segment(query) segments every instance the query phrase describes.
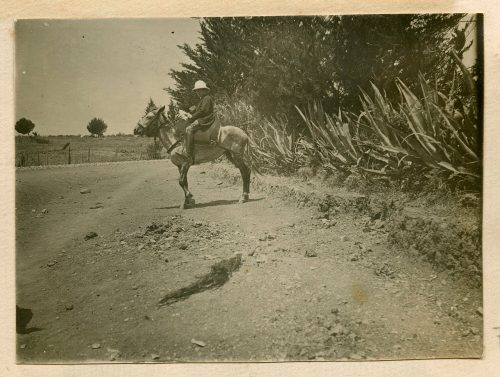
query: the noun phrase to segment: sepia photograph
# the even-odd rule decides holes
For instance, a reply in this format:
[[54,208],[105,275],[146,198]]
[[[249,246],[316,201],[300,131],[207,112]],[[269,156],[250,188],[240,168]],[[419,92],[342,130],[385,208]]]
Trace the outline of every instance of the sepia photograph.
[[35,364],[344,361],[444,359],[480,359],[483,354],[483,269],[482,256],[483,150],[483,15],[474,13],[404,14],[91,19],[19,19],[14,26],[15,140],[15,244],[16,356],[18,364]]

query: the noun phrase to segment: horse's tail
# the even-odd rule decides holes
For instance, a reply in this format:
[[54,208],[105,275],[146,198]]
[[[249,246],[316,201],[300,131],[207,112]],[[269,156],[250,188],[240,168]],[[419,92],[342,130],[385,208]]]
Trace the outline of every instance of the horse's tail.
[[253,147],[257,147],[256,143],[247,135],[248,139],[245,150],[246,160],[248,161],[251,172],[255,175],[263,176],[260,170],[258,169],[257,165],[258,165],[256,161],[255,162],[254,154],[252,154],[251,148]]

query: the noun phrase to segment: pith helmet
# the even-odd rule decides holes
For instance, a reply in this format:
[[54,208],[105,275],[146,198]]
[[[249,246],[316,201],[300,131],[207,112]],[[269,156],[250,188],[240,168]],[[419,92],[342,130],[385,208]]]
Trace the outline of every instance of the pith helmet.
[[199,80],[198,82],[197,80],[194,86],[194,89],[192,90],[209,89],[204,81]]

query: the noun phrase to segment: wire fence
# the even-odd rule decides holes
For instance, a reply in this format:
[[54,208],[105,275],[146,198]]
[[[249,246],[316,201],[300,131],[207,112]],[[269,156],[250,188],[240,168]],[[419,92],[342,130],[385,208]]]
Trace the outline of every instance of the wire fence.
[[153,148],[149,148],[143,151],[127,152],[121,152],[118,148],[114,151],[90,148],[82,149],[72,149],[69,147],[63,150],[27,151],[16,152],[15,163],[15,167],[22,167],[52,165],[79,164],[86,163],[125,161],[144,160],[161,159],[166,157],[166,152]]

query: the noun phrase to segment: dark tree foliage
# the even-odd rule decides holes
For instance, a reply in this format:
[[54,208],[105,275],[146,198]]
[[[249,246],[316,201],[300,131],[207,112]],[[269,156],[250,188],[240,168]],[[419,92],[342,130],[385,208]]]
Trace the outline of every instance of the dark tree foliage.
[[166,115],[169,122],[174,123],[179,119],[179,110],[177,106],[175,105],[173,101],[171,101],[168,106],[167,115]]
[[107,126],[105,122],[102,119],[98,118],[94,118],[88,123],[87,128],[87,130],[94,136],[103,136],[104,132],[107,130]]
[[150,98],[148,103],[145,109],[144,115],[147,115],[150,111],[158,109],[157,108],[157,107],[152,99]]
[[450,55],[453,49],[460,59],[467,48],[465,44],[466,23],[459,24],[465,15],[459,14],[441,15],[396,15],[292,17],[205,18],[200,21],[202,41],[194,46],[185,45],[179,46],[190,60],[179,69],[170,72],[176,83],[175,87],[167,90],[181,109],[186,110],[198,100],[192,90],[195,80],[205,80],[218,101],[244,99],[252,103],[264,116],[279,116],[284,113],[291,121],[297,115],[294,106],[304,107],[313,101],[320,101],[327,112],[336,112],[340,106],[345,110],[360,111],[360,89],[369,90],[372,82],[386,92],[390,100],[398,100],[399,94],[394,79],[399,78],[413,89],[419,85],[419,73],[441,86],[440,91],[461,90],[453,79],[458,70]]
[[35,125],[31,120],[25,118],[21,118],[16,122],[15,126],[15,130],[19,133],[24,134],[22,135],[28,134],[34,129]]

